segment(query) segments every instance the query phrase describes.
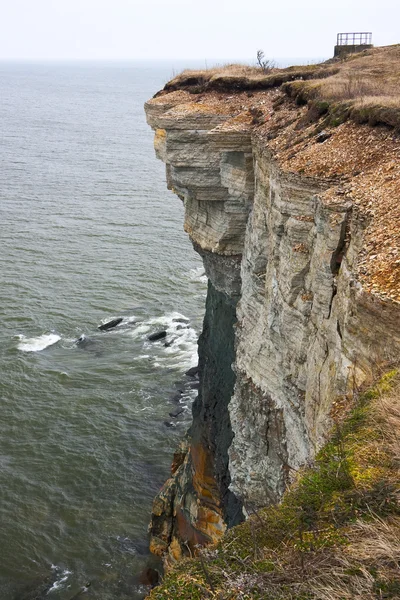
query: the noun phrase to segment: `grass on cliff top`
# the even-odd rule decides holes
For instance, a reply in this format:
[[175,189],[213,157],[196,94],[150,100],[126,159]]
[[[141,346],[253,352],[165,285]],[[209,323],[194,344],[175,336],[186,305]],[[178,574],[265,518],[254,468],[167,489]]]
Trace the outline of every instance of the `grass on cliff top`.
[[166,84],[163,93],[180,89],[184,89],[193,93],[200,93],[214,90],[225,92],[276,88],[280,87],[299,104],[317,105],[322,111],[331,115],[331,124],[337,125],[349,118],[359,123],[368,123],[373,126],[383,124],[400,130],[400,45],[373,48],[356,54],[349,55],[343,59],[333,59],[324,63],[305,66],[295,66],[282,69],[271,68],[265,73],[261,68],[242,65],[228,65],[205,70],[186,70]]
[[203,550],[199,557],[184,560],[167,574],[161,586],[152,590],[151,600],[194,600],[199,599],[239,600],[254,599],[277,600],[344,600],[358,598],[365,600],[400,598],[400,512],[399,499],[400,447],[400,378],[397,370],[386,374],[373,388],[361,395],[345,421],[335,426],[331,440],[320,451],[312,468],[305,469],[288,491],[280,505],[266,508],[253,515],[244,523],[230,530],[217,546]]
[[367,50],[359,54],[350,55],[344,60],[337,63],[338,67],[337,72],[326,78],[312,81],[302,81],[288,82],[283,85],[283,89],[300,104],[313,104],[313,102],[326,102],[328,111],[333,115],[339,115],[339,120],[336,124],[349,117],[359,123],[368,123],[372,125],[388,125],[396,129],[400,129],[400,45],[395,45]]
[[301,79],[307,79],[318,76],[324,77],[336,72],[336,68],[329,65],[320,64],[288,67],[284,69],[276,68],[269,68],[265,70],[259,67],[240,64],[229,64],[218,67],[202,70],[185,70],[166,84],[163,90],[168,92],[183,89],[193,93],[200,93],[215,90],[225,92],[230,92],[247,90],[268,89],[279,86],[286,82]]

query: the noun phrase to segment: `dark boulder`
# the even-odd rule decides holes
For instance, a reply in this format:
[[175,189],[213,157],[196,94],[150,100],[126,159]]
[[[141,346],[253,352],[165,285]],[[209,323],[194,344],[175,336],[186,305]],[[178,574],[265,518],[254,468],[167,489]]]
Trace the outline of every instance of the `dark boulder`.
[[197,366],[195,366],[186,371],[185,374],[186,376],[195,378],[196,377],[198,376],[199,372],[199,367]]
[[151,567],[146,567],[142,572],[140,576],[139,580],[142,585],[149,586],[153,588],[158,585],[160,577],[158,571],[155,569]]
[[75,341],[75,343],[76,345],[81,348],[88,348],[86,347],[91,346],[95,345],[95,341],[90,338],[89,338],[83,334]]
[[177,418],[178,416],[184,412],[184,408],[180,406],[173,411],[169,412],[169,416],[174,417],[172,418]]
[[169,347],[176,341],[177,337],[174,337],[168,341],[164,343],[164,347]]
[[182,392],[179,392],[179,393],[172,395],[170,399],[172,402],[176,402],[176,403],[180,402],[181,396],[182,396]]
[[98,325],[98,329],[103,331],[108,330],[115,327],[120,324],[123,320],[123,319],[121,316],[120,318],[116,318],[99,326]]
[[147,339],[150,341],[156,341],[164,338],[167,336],[167,332],[166,330],[162,330],[149,335],[148,335]]

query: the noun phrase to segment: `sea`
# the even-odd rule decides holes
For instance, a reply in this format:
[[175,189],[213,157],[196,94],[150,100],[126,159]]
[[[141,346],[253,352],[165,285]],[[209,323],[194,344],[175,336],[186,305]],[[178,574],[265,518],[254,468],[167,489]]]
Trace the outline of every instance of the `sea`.
[[[148,526],[153,498],[168,477],[173,450],[188,427],[196,383],[184,373],[197,364],[197,342],[204,311],[206,280],[201,262],[183,231],[183,205],[166,187],[164,167],[154,156],[152,132],[145,119],[143,104],[174,75],[170,65],[141,63],[0,63],[0,600],[28,600],[45,597],[51,600],[69,600],[86,588],[85,597],[99,600],[140,599],[146,591],[141,574],[148,563]],[[123,320],[113,329],[99,330],[99,326],[117,317]],[[151,342],[147,336],[160,331],[166,332],[163,339]]]

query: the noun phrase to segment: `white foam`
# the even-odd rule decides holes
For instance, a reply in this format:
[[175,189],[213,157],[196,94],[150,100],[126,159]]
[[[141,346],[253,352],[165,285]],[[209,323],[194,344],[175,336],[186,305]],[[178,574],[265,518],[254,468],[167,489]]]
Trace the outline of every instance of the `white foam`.
[[[68,577],[72,572],[66,569],[61,574],[60,578],[56,581],[54,583],[50,589],[48,590],[47,595],[56,590],[62,587],[65,582],[67,581]],[[58,570],[58,566],[52,565],[51,568],[56,571]]]
[[[184,370],[196,365],[198,361],[197,346],[197,340],[198,334],[190,325],[190,320],[184,315],[178,312],[172,312],[158,317],[154,317],[143,321],[128,332],[133,338],[143,340],[145,354],[138,355],[134,360],[155,360],[153,367],[175,367]],[[166,330],[167,336],[156,341],[148,341],[148,334],[155,333],[159,330]]]
[[149,360],[151,358],[149,354],[142,354],[144,355],[139,355],[135,357],[132,358],[133,361],[144,360]]
[[19,336],[20,342],[18,345],[18,349],[24,352],[37,352],[41,351],[50,346],[58,342],[61,338],[61,336],[54,334],[42,334],[44,335],[34,338],[27,338],[26,336],[22,335]]
[[125,324],[134,323],[142,320],[141,318],[135,315],[130,315],[132,316],[123,317],[123,321],[122,321],[121,325]]
[[204,270],[204,267],[200,267],[196,268],[190,269],[188,276],[189,276],[189,279],[193,281],[203,283],[201,284],[207,283],[207,277]]
[[147,324],[150,322],[146,322],[145,324],[141,324],[136,327],[131,331],[129,331],[129,335],[130,335],[135,338],[145,337],[143,335],[149,332],[151,328],[151,324]]
[[168,343],[172,342],[169,346],[165,347],[164,342],[161,346],[161,356],[158,357],[158,362],[168,367],[176,367],[185,370],[197,364],[198,360],[197,345],[198,333],[189,324],[176,321],[176,319],[187,319],[181,313],[172,313],[163,317],[163,324],[167,332],[167,337],[162,341]]

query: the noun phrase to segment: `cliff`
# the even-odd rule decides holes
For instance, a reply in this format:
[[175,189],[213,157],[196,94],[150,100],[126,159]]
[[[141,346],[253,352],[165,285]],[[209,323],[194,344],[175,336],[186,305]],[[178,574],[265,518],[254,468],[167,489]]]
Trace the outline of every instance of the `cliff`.
[[[200,390],[193,407],[193,424],[174,458],[171,477],[154,501],[151,529],[151,551],[164,557],[168,564],[197,551],[198,546],[218,541],[229,528],[260,507],[278,502],[300,468],[313,460],[331,432],[333,416],[351,404],[355,390],[372,379],[379,368],[398,359],[400,345],[400,259],[399,227],[400,145],[395,127],[400,123],[398,101],[391,93],[399,79],[400,48],[373,49],[348,61],[261,73],[257,70],[234,67],[219,70],[181,74],[145,105],[148,122],[155,131],[155,153],[166,164],[167,184],[185,203],[185,229],[203,260],[209,282],[203,331],[199,340]],[[385,75],[387,85],[380,88],[380,97],[370,91]]]

